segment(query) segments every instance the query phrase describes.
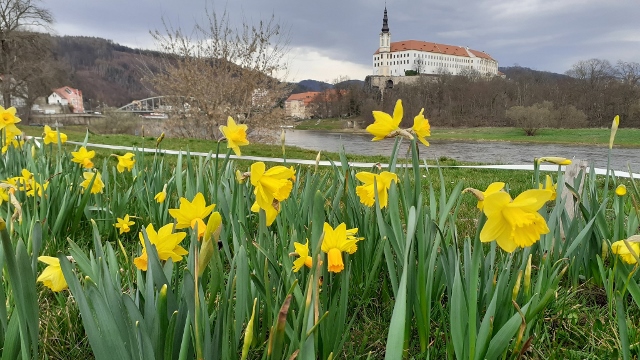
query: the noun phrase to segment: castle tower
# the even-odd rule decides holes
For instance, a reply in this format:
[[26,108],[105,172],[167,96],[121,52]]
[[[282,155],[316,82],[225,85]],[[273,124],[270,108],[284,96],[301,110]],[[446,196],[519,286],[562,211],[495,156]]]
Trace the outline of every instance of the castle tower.
[[389,69],[389,65],[391,56],[390,51],[391,35],[389,30],[388,21],[387,10],[385,5],[382,29],[380,35],[379,51],[381,67],[380,65],[379,70],[379,75],[386,76],[390,76]]

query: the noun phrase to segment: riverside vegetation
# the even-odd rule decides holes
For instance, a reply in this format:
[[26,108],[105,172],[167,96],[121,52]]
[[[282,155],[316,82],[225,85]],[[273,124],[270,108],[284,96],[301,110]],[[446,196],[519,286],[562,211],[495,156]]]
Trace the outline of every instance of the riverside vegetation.
[[[3,358],[191,359],[444,358],[471,359],[526,358],[631,358],[639,354],[640,329],[634,320],[639,315],[640,291],[637,272],[640,243],[638,219],[640,192],[635,181],[622,181],[612,176],[598,177],[592,172],[566,183],[560,166],[569,160],[545,156],[534,160],[535,171],[511,178],[512,172],[450,173],[445,169],[425,171],[417,155],[417,147],[429,146],[430,125],[420,112],[409,129],[399,128],[404,114],[399,100],[392,114],[374,111],[375,122],[366,129],[379,141],[410,141],[413,154],[404,161],[395,150],[387,168],[362,171],[350,166],[345,153],[328,169],[229,160],[231,151],[241,156],[241,146],[247,145],[246,128],[230,119],[221,129],[228,145],[227,156],[167,156],[136,151],[107,156],[84,145],[68,149],[66,134],[46,127],[42,140],[22,137],[14,109],[0,109],[3,151],[0,163],[0,234],[3,275],[0,297],[7,305],[0,308],[0,341]],[[545,161],[560,164],[553,176],[541,176],[538,165]],[[619,121],[615,117],[608,147],[612,148]],[[153,145],[157,149],[163,146],[161,136]]]

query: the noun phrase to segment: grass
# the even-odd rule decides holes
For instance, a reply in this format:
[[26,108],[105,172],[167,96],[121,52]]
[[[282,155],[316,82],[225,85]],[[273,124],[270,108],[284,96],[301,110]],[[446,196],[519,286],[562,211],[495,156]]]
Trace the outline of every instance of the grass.
[[[608,146],[610,130],[602,128],[564,129],[545,128],[539,130],[535,136],[526,136],[521,129],[512,127],[443,128],[437,127],[432,127],[430,140],[487,141],[503,141],[537,143],[547,143]],[[317,119],[300,121],[295,129],[310,130],[356,132],[365,132],[364,129],[355,130],[345,128],[346,120],[334,119]],[[621,128],[616,135],[616,146],[640,148],[640,129],[628,128]]]

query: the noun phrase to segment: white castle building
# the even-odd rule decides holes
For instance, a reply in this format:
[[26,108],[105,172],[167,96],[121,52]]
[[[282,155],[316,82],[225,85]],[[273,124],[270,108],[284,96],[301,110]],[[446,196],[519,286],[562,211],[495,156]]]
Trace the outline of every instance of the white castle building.
[[498,62],[485,52],[474,50],[465,47],[414,40],[391,42],[391,34],[389,30],[387,12],[385,6],[383,21],[378,50],[373,55],[373,76],[405,76],[405,72],[412,70],[422,74],[442,74],[446,73],[457,75],[463,72],[476,71],[483,76],[498,76]]

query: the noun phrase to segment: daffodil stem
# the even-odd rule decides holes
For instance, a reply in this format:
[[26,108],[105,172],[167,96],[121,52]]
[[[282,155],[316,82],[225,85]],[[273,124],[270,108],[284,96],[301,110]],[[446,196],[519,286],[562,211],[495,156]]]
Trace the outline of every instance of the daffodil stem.
[[605,197],[607,196],[609,187],[610,167],[611,154],[612,150],[613,149],[609,148],[608,153],[606,170],[605,185],[604,189],[603,198],[607,198]]
[[214,176],[214,181],[213,198],[213,202],[217,204],[217,200],[218,178],[218,173],[219,155],[220,141],[217,141],[216,153],[215,157]]

